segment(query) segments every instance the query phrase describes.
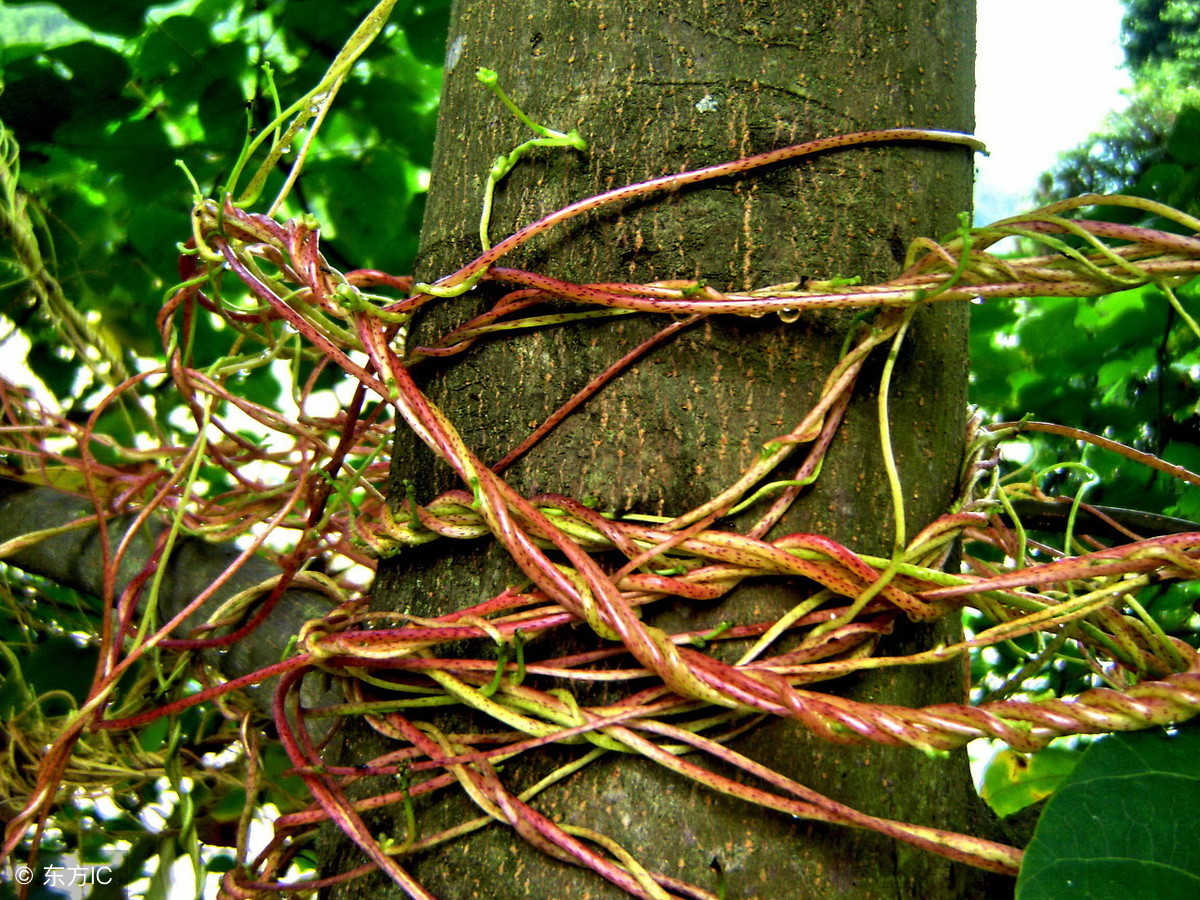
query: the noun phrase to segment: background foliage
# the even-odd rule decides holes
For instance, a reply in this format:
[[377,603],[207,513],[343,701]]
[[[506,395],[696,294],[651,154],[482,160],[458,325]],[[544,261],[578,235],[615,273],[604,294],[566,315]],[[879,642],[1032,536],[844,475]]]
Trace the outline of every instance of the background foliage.
[[[155,320],[164,293],[172,286],[193,192],[178,159],[209,197],[220,192],[247,135],[273,118],[274,90],[286,101],[314,84],[357,20],[372,6],[367,0],[197,0],[164,4],[135,0],[62,0],[55,6],[10,2],[0,7],[0,117],[21,146],[21,183],[40,230],[41,251],[89,330],[82,345],[65,341],[59,320],[31,301],[25,283],[1,251],[0,313],[12,348],[27,340],[27,363],[69,416],[85,417],[102,389],[161,356]],[[1094,300],[992,302],[974,309],[972,398],[995,418],[1067,421],[1200,471],[1200,346],[1155,287],[1146,287]],[[338,98],[285,214],[313,213],[322,223],[323,249],[337,265],[410,271],[424,204],[448,14],[448,0],[399,4],[383,38],[371,48]],[[1191,85],[1200,69],[1200,1],[1127,0],[1126,49],[1137,84],[1129,109],[1103,133],[1071,153],[1040,185],[1046,199],[1092,190],[1129,192],[1200,214],[1200,100]],[[230,744],[218,716],[197,710],[169,727],[159,723],[143,732],[125,789],[104,809],[82,801],[64,811],[43,856],[104,861],[120,843],[127,885],[155,855],[162,873],[179,853],[205,854],[204,867],[217,872],[244,795],[236,764],[199,763]],[[78,677],[93,657],[75,636],[95,631],[94,604],[12,574],[0,611],[0,634],[4,635],[0,713],[12,717],[41,696],[40,716],[81,699],[88,685]],[[1122,460],[1039,438],[1027,438],[1012,455],[1014,475],[1097,503],[1155,511],[1200,521],[1200,494]],[[1151,610],[1168,630],[1195,636],[1194,597],[1184,588],[1162,588]],[[1016,643],[977,663],[982,680],[1001,683],[1027,663],[1033,648]],[[287,809],[295,784],[282,776],[283,757],[266,750],[275,806]],[[154,397],[153,415],[160,427],[174,427],[172,397],[165,392]],[[278,398],[268,370],[260,370],[250,394],[262,403]],[[128,420],[115,414],[101,425],[128,445],[136,441]],[[1054,752],[1036,768],[1053,769],[1052,786],[1071,770]],[[1200,310],[1200,287],[1181,291],[1186,308]],[[219,334],[198,332],[216,357],[223,345]],[[1046,678],[1081,679],[1081,669],[1046,673]],[[1089,470],[1062,468],[1063,460],[1083,462]],[[165,874],[146,893],[166,892]],[[171,793],[190,778],[183,800]]]
[[[1200,347],[1193,332],[1154,285],[1090,300],[1027,299],[976,306],[972,318],[972,399],[999,420],[1029,419],[1070,424],[1155,454],[1194,471],[1200,463]],[[1155,896],[1187,895],[1198,867],[1194,858],[1175,868],[1155,857],[1154,847],[1195,840],[1195,827],[1149,798],[1154,811],[1107,808],[1113,815],[1091,818],[1097,807],[1116,799],[1104,794],[1119,767],[1109,746],[1144,747],[1156,741],[1149,757],[1139,755],[1138,784],[1147,785],[1158,776],[1187,785],[1191,763],[1184,743],[1149,734],[1101,740],[1085,755],[1077,742],[1067,741],[1025,759],[1002,749],[985,769],[983,793],[997,811],[1005,815],[1058,791],[1041,819],[1017,888],[1020,899],[1059,896],[1067,881],[1087,886],[1088,896],[1114,896],[1113,886],[1134,897],[1153,886]],[[1200,68],[1200,4],[1189,0],[1127,0],[1122,40],[1134,84],[1126,108],[1112,115],[1101,131],[1061,157],[1058,166],[1043,177],[1035,196],[1040,204],[1084,193],[1125,193],[1159,201],[1194,214],[1200,208],[1200,94],[1193,85]],[[1119,456],[1036,435],[1010,451],[1010,479],[1028,478],[1047,491],[1083,497],[1090,503],[1152,511],[1200,522],[1200,494],[1196,489],[1166,478]],[[1151,591],[1148,609],[1165,630],[1196,644],[1197,590],[1189,585],[1163,585]],[[1002,647],[978,663],[983,683],[1004,684],[1027,664],[1035,645]],[[1082,668],[1060,662],[1042,675],[1042,684],[1066,691],[1079,688]],[[1194,282],[1178,291],[1183,307],[1193,315],[1200,307],[1200,288]],[[1105,212],[1115,220],[1172,230],[1170,223],[1124,215],[1110,206]],[[1080,820],[1094,821],[1095,846],[1082,851],[1077,844]],[[1136,835],[1128,822],[1157,822],[1154,835]],[[1035,535],[1060,547],[1061,535]]]
[[[230,0],[194,0],[166,5],[134,0],[100,4],[79,0],[59,5],[81,28],[62,18],[20,16],[22,5],[8,3],[5,41],[0,56],[4,80],[0,116],[22,147],[22,185],[34,202],[58,279],[106,347],[125,358],[161,354],[154,321],[164,292],[175,282],[177,242],[187,239],[192,190],[176,160],[188,168],[206,196],[218,195],[251,129],[262,127],[275,116],[264,63],[269,63],[278,96],[290,101],[316,83],[352,27],[373,5],[363,0],[298,0],[284,4]],[[448,12],[446,0],[399,5],[384,36],[359,64],[323,127],[287,213],[311,212],[321,220],[326,251],[336,261],[351,246],[356,265],[408,272],[415,253],[430,159]],[[80,360],[69,358],[54,327],[25,303],[19,281],[0,291],[0,309],[31,340],[28,363],[56,398],[75,398],[76,413],[88,409],[89,395],[78,386]],[[52,22],[47,36],[35,22]]]
[[[1092,299],[1027,299],[979,305],[973,308],[971,398],[997,420],[1031,419],[1070,425],[1119,441],[1195,471],[1200,464],[1200,347],[1189,324],[1180,318],[1157,287],[1149,286]],[[1126,0],[1123,41],[1134,84],[1127,108],[1111,116],[1103,130],[1061,157],[1058,167],[1044,177],[1036,196],[1040,203],[1088,193],[1124,193],[1155,200],[1195,215],[1200,209],[1200,93],[1192,85],[1200,65],[1200,3],[1174,0]],[[1040,488],[1083,497],[1089,503],[1156,512],[1200,522],[1200,491],[1113,454],[1055,439],[1032,437],[1011,453],[1033,474],[1041,473]],[[1151,610],[1168,631],[1183,629],[1194,637],[1194,588],[1163,587]],[[1178,231],[1170,222],[1142,216],[1135,210],[1106,207],[1102,213],[1112,220]],[[1194,316],[1200,309],[1200,286],[1193,282],[1178,291],[1183,308]],[[1083,468],[1061,467],[1062,462],[1083,463]]]
[[[0,119],[20,144],[21,185],[37,228],[41,253],[81,320],[82,340],[68,341],[61,316],[35,302],[9,250],[0,243],[0,311],[7,358],[19,353],[69,418],[85,419],[101,394],[125,375],[160,365],[163,353],[155,319],[165,295],[177,280],[178,244],[189,237],[190,173],[206,196],[218,196],[249,134],[274,118],[276,98],[285,103],[309,90],[373,3],[368,0],[191,0],[166,4],[134,0],[66,0],[58,4],[0,4]],[[312,214],[322,221],[323,251],[339,266],[352,256],[355,266],[410,271],[424,207],[448,18],[448,0],[398,4],[382,38],[372,46],[343,87],[282,215]],[[234,737],[212,709],[145,728],[138,745],[118,748],[129,762],[120,791],[108,803],[87,801],[88,771],[73,772],[80,799],[64,808],[42,844],[40,864],[120,863],[109,887],[96,886],[91,897],[119,897],[145,870],[159,873],[139,888],[148,896],[167,896],[172,861],[191,854],[195,872],[218,873],[233,860],[220,849],[232,844],[245,798],[244,763],[228,753]],[[2,748],[11,757],[30,751],[18,736],[83,701],[96,661],[96,649],[84,636],[98,633],[95,601],[9,571],[0,599]],[[150,391],[153,424],[115,411],[98,425],[126,446],[138,445],[138,433],[189,426],[172,391]],[[288,762],[278,746],[266,745],[262,762],[269,793],[260,800],[284,811],[306,794],[298,779],[281,775]],[[281,402],[269,369],[261,369],[240,386],[257,402]],[[217,358],[230,341],[203,322],[196,334],[198,359]],[[20,785],[9,785],[0,796],[10,815],[23,803]],[[62,896],[37,883],[32,896]],[[283,184],[283,166],[267,193]]]

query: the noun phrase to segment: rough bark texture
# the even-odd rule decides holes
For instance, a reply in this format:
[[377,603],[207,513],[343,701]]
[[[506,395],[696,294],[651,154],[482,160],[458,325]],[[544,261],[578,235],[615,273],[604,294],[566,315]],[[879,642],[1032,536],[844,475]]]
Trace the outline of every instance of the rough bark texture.
[[[447,75],[419,275],[432,281],[474,257],[482,182],[492,159],[530,136],[473,78],[477,66],[488,66],[534,119],[561,130],[577,127],[590,144],[587,152],[539,151],[517,168],[499,190],[491,234],[497,238],[568,202],[615,186],[840,132],[899,126],[972,129],[974,3],[970,0],[805,3],[611,0],[582,4],[458,0],[452,21]],[[696,278],[725,289],[847,274],[876,280],[894,273],[911,237],[945,234],[969,205],[972,161],[966,150],[909,144],[843,152],[583,217],[507,263],[578,281]],[[830,312],[786,325],[775,319],[710,319],[690,329],[612,384],[507,474],[522,491],[597,497],[605,510],[673,514],[706,500],[736,477],[765,441],[788,430],[807,411],[837,355],[851,316]],[[987,895],[975,872],[869,834],[793,820],[697,789],[637,758],[605,759],[535,803],[548,816],[608,833],[651,869],[715,889],[714,858],[724,867],[728,898],[957,898]],[[664,323],[640,317],[546,330],[485,345],[422,374],[423,384],[485,460],[496,460],[595,374]],[[737,749],[824,793],[873,814],[968,831],[973,798],[963,757],[936,761],[909,750],[824,745],[788,722],[774,722],[739,742]],[[922,312],[905,346],[892,396],[893,429],[912,533],[947,508],[961,457],[966,385],[965,308],[942,307]],[[889,552],[892,533],[874,412],[879,360],[866,374],[817,484],[779,531],[824,532],[862,552]],[[440,898],[602,898],[622,895],[595,875],[543,858],[500,825],[426,858],[404,861]],[[520,580],[489,545],[439,542],[393,559],[381,571],[375,602],[438,615]],[[793,606],[805,586],[780,580],[749,585],[715,609],[679,607],[657,612],[656,625],[698,628],[709,622],[770,618]],[[917,706],[961,697],[960,672],[947,668],[883,672],[834,687],[861,699]],[[458,484],[415,438],[399,435],[393,473],[414,483],[421,501]],[[487,304],[478,293],[439,305],[422,324],[415,340],[429,339]],[[940,639],[934,628],[905,628],[887,647],[892,653]],[[360,759],[384,749],[372,735],[347,735],[345,754]],[[337,892],[338,897],[398,895],[373,877]],[[429,824],[467,811],[451,802],[418,811]],[[522,764],[503,770],[510,784],[523,787],[534,777]],[[352,850],[334,859],[341,868],[360,860]]]

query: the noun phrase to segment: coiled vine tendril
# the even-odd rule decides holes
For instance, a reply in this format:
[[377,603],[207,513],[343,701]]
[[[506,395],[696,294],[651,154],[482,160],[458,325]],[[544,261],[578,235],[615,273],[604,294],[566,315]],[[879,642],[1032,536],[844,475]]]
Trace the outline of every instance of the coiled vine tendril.
[[[4,385],[9,442],[34,473],[55,465],[77,471],[100,521],[129,509],[169,518],[172,530],[225,541],[253,533],[252,549],[275,545],[284,584],[302,580],[334,598],[333,613],[311,621],[279,663],[153,709],[110,711],[105,700],[120,674],[157,643],[189,650],[215,639],[126,622],[105,637],[108,664],[89,703],[47,753],[26,809],[9,828],[6,854],[47,807],[76,742],[127,733],[154,719],[274,677],[274,725],[313,805],[279,817],[269,846],[227,874],[222,891],[231,898],[296,888],[283,879],[301,835],[330,819],[365,852],[366,865],[304,886],[311,888],[380,868],[415,898],[430,896],[403,867],[403,858],[498,819],[544,852],[588,867],[637,898],[715,896],[643,868],[611,838],[550,820],[530,805],[531,798],[605,752],[634,753],[720,792],[799,817],[876,831],[944,856],[999,872],[1016,872],[1022,851],[986,840],[862,814],[771,771],[726,745],[763,716],[792,718],[823,739],[944,751],[984,736],[1030,752],[1061,735],[1109,732],[1183,721],[1200,710],[1200,656],[1124,606],[1150,580],[1200,578],[1200,532],[1160,535],[1032,563],[1000,516],[1020,493],[991,479],[998,440],[1038,422],[985,427],[972,418],[957,504],[885,558],[861,554],[820,534],[769,535],[791,502],[813,481],[867,356],[900,340],[911,313],[922,305],[1010,297],[1094,296],[1153,281],[1167,293],[1200,271],[1200,237],[1075,217],[1085,206],[1137,207],[1198,233],[1200,221],[1150,201],[1124,196],[1084,196],[936,241],[915,241],[901,274],[881,284],[791,283],[732,293],[685,281],[578,284],[502,265],[514,248],[582,212],[675,187],[869,143],[932,141],[979,149],[969,136],[916,129],[891,129],[836,136],[623,187],[579,201],[522,228],[432,286],[375,270],[337,271],[321,253],[318,224],[307,217],[280,221],[227,199],[198,201],[177,287],[158,315],[167,366],[123,381],[83,427],[51,414],[11,385]],[[853,337],[810,410],[712,501],[667,520],[612,516],[565,495],[520,496],[502,477],[503,468],[640,356],[702,316],[773,316],[788,322],[822,307],[878,310]],[[452,421],[416,386],[411,368],[522,329],[553,327],[579,318],[634,313],[668,316],[664,330],[605,371],[500,462],[490,466],[466,444]],[[1073,697],[942,704],[916,709],[854,701],[821,690],[821,682],[870,668],[932,664],[1035,632],[1070,642],[1104,684]],[[350,569],[433,540],[497,540],[529,581],[434,619],[370,609]],[[89,451],[102,410],[162,374],[186,398],[198,435],[190,446],[162,445],[133,465],[100,464]],[[814,584],[813,592],[778,620],[736,623],[704,633],[670,633],[645,623],[639,610],[668,598],[712,603],[746,580],[768,575],[798,576]],[[250,369],[302,360],[339,371],[355,385],[348,403],[331,414],[315,410],[315,374],[294,386],[295,411],[284,415],[236,394],[237,381]],[[390,510],[383,494],[391,429],[408,427],[457,474],[462,487],[423,502],[411,496]],[[482,814],[447,831],[382,841],[365,827],[362,812],[458,786]],[[481,281],[509,288],[495,304],[426,346],[407,346],[406,326],[415,311]],[[899,617],[926,621],[975,609],[992,624],[967,639],[900,658],[873,654]],[[358,716],[396,743],[394,751],[351,768],[324,764],[319,746],[330,720]],[[579,759],[521,792],[505,784],[497,764],[551,744],[578,744]],[[534,662],[524,660],[524,640],[582,623],[611,644],[602,650]],[[189,352],[193,324],[203,315],[221,318],[237,343],[218,364],[196,368]],[[449,735],[415,713],[438,704],[465,706],[495,721],[495,732]],[[1003,569],[968,558],[963,572],[942,571],[953,547],[962,537],[997,548],[1014,563]],[[630,684],[620,702],[592,708],[543,683]],[[333,675],[343,685],[344,700],[311,709],[299,699],[304,681]],[[1070,435],[1198,484],[1197,476],[1106,440],[1076,431]],[[400,787],[353,803],[345,791],[350,782],[379,773],[401,777]],[[1046,254],[1003,260],[988,249],[1009,235],[1040,241]],[[216,498],[199,496],[200,462],[222,469],[236,489]],[[744,533],[712,527],[721,514],[766,506]],[[462,658],[444,650],[464,640],[492,641],[499,659]],[[731,640],[747,648],[734,664],[717,659],[707,648]],[[524,316],[546,299],[576,304],[575,313]],[[330,577],[305,573],[305,562],[321,556],[342,561]],[[767,484],[768,473],[799,453],[795,478]],[[703,765],[705,757],[737,768],[745,784]],[[615,551],[628,561],[614,573],[596,560]],[[56,451],[64,438],[82,448],[79,457]],[[245,437],[246,417],[271,440]]]

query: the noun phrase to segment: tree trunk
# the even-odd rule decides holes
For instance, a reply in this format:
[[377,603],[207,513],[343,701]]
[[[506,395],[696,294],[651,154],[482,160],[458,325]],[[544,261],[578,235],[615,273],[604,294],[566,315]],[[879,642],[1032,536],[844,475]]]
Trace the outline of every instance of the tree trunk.
[[[586,137],[588,151],[538,150],[518,166],[498,190],[491,231],[496,239],[569,202],[617,186],[842,132],[901,126],[970,131],[972,123],[974,2],[881,3],[817,0],[801,3],[603,0],[584,4],[460,0],[456,3],[419,275],[433,281],[477,255],[476,223],[485,175],[494,158],[531,136],[474,78],[477,66],[489,67],[536,122]],[[874,281],[896,273],[910,238],[947,233],[970,202],[972,159],[962,148],[906,144],[847,150],[602,211],[575,220],[504,263],[579,282],[695,279],[728,290],[813,278],[858,275]],[[680,334],[612,383],[504,475],[526,496],[545,491],[597,499],[603,511],[676,515],[710,498],[734,480],[767,442],[803,418],[837,358],[853,314],[829,311],[792,322],[712,316]],[[549,818],[607,833],[652,870],[717,891],[716,860],[729,898],[958,898],[986,895],[976,872],[875,835],[797,820],[703,790],[640,758],[610,754],[533,802]],[[485,461],[497,460],[594,375],[664,325],[664,319],[638,316],[551,328],[478,345],[466,354],[421,370],[421,384]],[[790,721],[768,722],[735,744],[738,751],[871,815],[969,831],[974,797],[963,756],[932,760],[913,750],[824,744]],[[910,535],[946,509],[957,483],[965,412],[967,309],[948,305],[921,311],[906,342],[892,389],[892,434],[905,491]],[[879,361],[864,374],[819,479],[775,532],[823,532],[863,553],[889,554],[893,535],[875,408]],[[590,872],[548,859],[500,824],[426,857],[401,861],[440,898],[599,898],[625,895]],[[493,543],[442,540],[405,553],[380,567],[375,604],[435,616],[493,595],[522,577]],[[646,614],[668,631],[777,617],[795,604],[808,587],[785,579],[759,579],[711,608],[679,606]],[[962,698],[961,670],[945,667],[885,671],[823,687],[865,700],[917,706]],[[415,437],[400,434],[393,466],[395,499],[410,481],[421,503],[459,484]],[[487,306],[485,289],[433,307],[409,344],[421,344]],[[889,654],[951,638],[953,628],[901,626],[885,648]],[[423,833],[476,812],[468,802],[440,801],[417,811]],[[334,892],[337,897],[401,895],[373,875]],[[386,749],[373,734],[348,736],[345,757],[361,760]],[[521,761],[504,767],[505,782],[519,789],[539,776]],[[345,847],[332,856],[335,870],[362,862]],[[374,830],[401,832],[403,827],[378,820]]]

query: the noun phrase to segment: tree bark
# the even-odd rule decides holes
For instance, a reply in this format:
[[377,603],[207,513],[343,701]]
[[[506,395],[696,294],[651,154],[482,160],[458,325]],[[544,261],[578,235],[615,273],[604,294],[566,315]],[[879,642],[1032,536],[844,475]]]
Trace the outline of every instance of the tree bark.
[[[497,193],[492,232],[496,239],[573,200],[624,184],[838,133],[901,126],[972,130],[974,3],[969,1],[890,3],[813,1],[802,3],[604,0],[586,4],[456,2],[419,274],[431,281],[473,258],[483,180],[493,158],[531,136],[474,78],[475,67],[487,66],[535,121],[586,137],[587,152],[539,150],[515,169]],[[574,281],[697,279],[724,290],[851,274],[875,281],[896,273],[910,238],[947,233],[970,202],[972,159],[963,149],[908,144],[849,150],[610,209],[572,221],[506,263]],[[812,405],[851,325],[852,314],[829,311],[794,322],[710,317],[663,346],[593,398],[505,475],[521,491],[597,498],[603,511],[674,515],[696,506],[729,485],[770,439],[789,430]],[[534,801],[546,816],[609,834],[650,869],[717,891],[713,860],[722,868],[728,898],[957,898],[987,895],[979,873],[871,834],[795,820],[699,789],[640,758],[610,755]],[[595,374],[665,324],[662,319],[642,316],[548,329],[479,345],[463,356],[421,370],[422,385],[486,462],[498,459]],[[931,760],[912,750],[826,745],[789,721],[773,721],[738,741],[736,749],[804,784],[873,815],[971,831],[974,797],[963,755]],[[966,402],[966,308],[942,305],[919,313],[901,355],[891,399],[892,432],[905,492],[910,535],[948,508],[957,482]],[[875,410],[879,362],[865,372],[818,481],[777,530],[825,533],[861,552],[889,554],[893,534]],[[549,860],[501,825],[494,825],[435,854],[402,862],[440,898],[607,898],[625,895],[590,872]],[[492,543],[440,540],[382,564],[374,598],[379,605],[434,616],[497,593],[521,577]],[[782,578],[745,585],[713,609],[679,605],[647,615],[669,631],[776,617],[794,605],[807,587]],[[919,706],[964,696],[958,666],[887,671],[841,681],[832,688],[861,700]],[[401,433],[395,446],[393,498],[411,482],[421,503],[459,484],[415,437]],[[420,344],[489,305],[481,290],[432,308],[409,343]],[[956,626],[900,626],[885,650],[892,654],[950,638]],[[423,831],[474,812],[469,804],[441,800],[417,811]],[[378,737],[362,731],[345,736],[344,759],[361,760],[386,749]],[[373,876],[332,892],[335,897],[400,896]],[[502,776],[518,790],[537,776],[516,762]],[[362,861],[346,846],[330,855],[333,871]],[[396,833],[403,827],[380,818],[371,827]]]

